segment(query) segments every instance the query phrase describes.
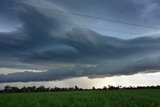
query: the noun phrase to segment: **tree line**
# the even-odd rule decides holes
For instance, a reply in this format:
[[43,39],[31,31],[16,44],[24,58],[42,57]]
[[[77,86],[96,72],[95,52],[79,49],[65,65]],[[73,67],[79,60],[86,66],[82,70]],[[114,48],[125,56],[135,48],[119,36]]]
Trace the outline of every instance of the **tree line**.
[[160,89],[160,85],[154,86],[143,86],[131,87],[133,86],[128,87],[116,86],[108,85],[108,87],[104,86],[103,88],[98,88],[92,87],[91,89],[87,89],[79,88],[78,86],[66,88],[55,87],[53,88],[47,87],[49,88],[44,87],[43,85],[39,87],[34,86],[30,87],[27,87],[25,86],[21,88],[19,88],[15,86],[11,86],[7,85],[8,86],[5,86],[3,90],[0,90],[0,93],[12,93],[27,92],[58,92],[73,91],[83,91],[98,90],[123,90],[138,89]]

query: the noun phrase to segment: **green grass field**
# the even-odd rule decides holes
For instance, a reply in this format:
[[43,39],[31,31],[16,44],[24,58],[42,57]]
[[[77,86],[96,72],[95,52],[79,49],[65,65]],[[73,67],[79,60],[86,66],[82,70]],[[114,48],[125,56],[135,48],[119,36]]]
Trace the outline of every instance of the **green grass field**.
[[144,89],[142,90],[116,90],[96,91],[85,91],[65,92],[49,92],[21,93],[8,93],[0,94],[0,107],[160,107],[160,90],[158,89]]

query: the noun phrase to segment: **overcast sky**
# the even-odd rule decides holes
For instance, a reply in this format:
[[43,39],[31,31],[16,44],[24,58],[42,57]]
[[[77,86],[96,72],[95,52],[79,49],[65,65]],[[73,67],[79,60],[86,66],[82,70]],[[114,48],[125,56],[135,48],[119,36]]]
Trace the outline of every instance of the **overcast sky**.
[[82,77],[87,77],[91,79],[121,75],[132,75],[138,73],[155,73],[159,72],[160,66],[160,20],[160,1],[156,0],[89,0],[18,0],[1,0],[0,5],[0,82],[13,82],[48,81]]

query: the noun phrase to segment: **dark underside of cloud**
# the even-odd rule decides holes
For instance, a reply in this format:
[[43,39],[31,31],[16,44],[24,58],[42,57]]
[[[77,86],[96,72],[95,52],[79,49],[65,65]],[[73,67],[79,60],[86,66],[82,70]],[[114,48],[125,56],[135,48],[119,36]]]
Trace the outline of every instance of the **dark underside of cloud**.
[[[0,82],[17,82],[40,81],[60,80],[62,79],[75,77],[86,76],[95,76],[104,75],[108,76],[119,75],[125,75],[134,74],[140,72],[148,72],[148,70],[158,70],[160,67],[160,37],[144,37],[126,40],[101,35],[91,30],[83,28],[76,26],[65,25],[69,20],[63,15],[58,14],[54,11],[58,11],[56,9],[51,13],[49,14],[47,10],[42,10],[33,6],[25,4],[21,4],[20,9],[16,10],[15,14],[18,20],[22,23],[22,27],[17,29],[16,31],[0,33],[0,67],[13,68],[31,68],[33,69],[46,63],[46,69],[49,69],[52,65],[52,63],[57,64],[71,64],[74,66],[67,68],[63,68],[51,69],[45,72],[32,72],[30,71],[7,74],[8,75],[0,74]],[[70,30],[67,30],[69,26]]]

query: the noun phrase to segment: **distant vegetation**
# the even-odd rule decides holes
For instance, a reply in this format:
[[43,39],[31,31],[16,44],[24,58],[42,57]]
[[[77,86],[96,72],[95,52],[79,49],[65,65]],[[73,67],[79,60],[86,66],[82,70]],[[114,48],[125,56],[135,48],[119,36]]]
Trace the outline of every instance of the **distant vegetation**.
[[26,92],[58,92],[73,91],[83,91],[98,90],[124,90],[139,89],[160,89],[160,86],[159,85],[155,86],[139,86],[135,87],[129,86],[131,87],[114,86],[109,85],[108,87],[104,86],[103,88],[97,88],[97,90],[94,86],[92,89],[83,89],[78,87],[78,86],[67,88],[58,88],[60,87],[49,88],[51,87],[47,88],[43,86],[37,87],[36,86],[30,87],[25,87],[25,86],[21,88],[19,88],[15,86],[10,86],[8,85],[4,87],[4,90],[1,90],[0,93],[11,93]]

